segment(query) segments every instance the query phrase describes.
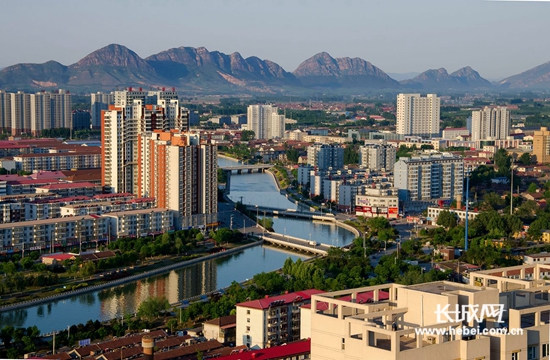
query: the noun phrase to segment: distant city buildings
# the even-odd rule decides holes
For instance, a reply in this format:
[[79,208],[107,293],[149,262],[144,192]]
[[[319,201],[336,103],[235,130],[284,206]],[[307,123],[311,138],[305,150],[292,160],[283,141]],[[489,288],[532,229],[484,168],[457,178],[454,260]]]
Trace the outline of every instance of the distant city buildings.
[[510,112],[507,107],[484,107],[483,109],[472,111],[472,141],[483,140],[506,140],[510,134]]
[[90,112],[81,110],[77,110],[79,111],[73,111],[72,116],[72,129],[76,130],[83,129],[90,129],[91,127],[91,116]]
[[453,200],[454,199],[462,199],[464,172],[464,161],[462,157],[448,153],[420,156],[415,156],[408,158],[402,158],[394,165],[394,171],[395,187],[399,189],[399,196],[401,201],[413,202],[418,201],[431,201],[441,199]]
[[470,133],[470,129],[469,131],[468,128],[445,128],[442,132],[442,138],[448,140],[455,140],[459,138],[462,138],[469,137]]
[[1,131],[13,135],[28,134],[36,136],[41,134],[42,130],[60,128],[70,128],[72,125],[72,105],[71,96],[68,91],[58,90],[54,92],[39,92],[34,94],[30,94],[20,91],[16,93],[7,93],[0,90],[0,123]]
[[96,92],[91,94],[91,112],[90,110],[91,118],[91,127],[94,129],[99,129],[101,125],[101,115],[102,111],[108,109],[109,105],[114,104],[114,93],[105,94],[107,93]]
[[396,147],[389,144],[381,143],[379,144],[366,144],[360,147],[359,153],[360,157],[360,166],[363,168],[375,171],[385,171],[392,172],[396,161]]
[[308,165],[315,167],[320,170],[339,169],[344,166],[344,150],[341,146],[337,145],[319,144],[315,144],[307,148]]
[[247,111],[247,129],[255,132],[255,139],[265,139],[284,138],[285,128],[285,119],[284,115],[278,115],[278,108],[271,105],[249,105]]
[[430,137],[439,136],[440,132],[440,98],[433,94],[429,94],[423,97],[419,94],[399,94],[397,97],[396,121],[397,127],[396,133],[403,135],[414,135],[426,137]]
[[550,162],[550,132],[547,127],[541,127],[539,131],[535,131],[533,137],[533,155],[535,155],[537,163],[541,164]]

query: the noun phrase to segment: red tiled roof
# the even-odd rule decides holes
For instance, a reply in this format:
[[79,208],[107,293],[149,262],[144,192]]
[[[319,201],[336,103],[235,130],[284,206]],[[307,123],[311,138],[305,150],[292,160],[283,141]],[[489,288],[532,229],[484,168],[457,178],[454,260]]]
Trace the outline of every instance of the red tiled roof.
[[62,261],[70,259],[71,259],[76,255],[63,253],[64,254],[56,254],[46,255],[42,255],[42,258],[50,258],[54,259],[58,261]]
[[47,185],[50,184],[57,184],[61,182],[61,180],[43,179],[20,179],[22,180],[17,180],[7,181],[8,186],[9,185],[22,185],[41,184]]
[[[373,291],[368,291],[361,293],[357,294],[356,302],[361,304],[366,303],[372,302],[374,299],[374,295]],[[379,301],[388,300],[389,296],[388,292],[384,291],[379,291]],[[317,302],[317,310],[328,310],[328,304],[324,302]],[[343,297],[337,299],[339,300],[344,301],[351,301],[351,295]],[[301,307],[305,308],[311,308],[311,303]]]
[[48,185],[39,188],[51,190],[66,189],[76,188],[93,187],[98,187],[98,185],[88,182],[81,182],[77,183],[60,183]]
[[273,302],[278,301],[283,301],[280,305],[284,304],[288,304],[293,302],[301,297],[301,300],[309,300],[312,295],[323,293],[325,291],[314,289],[307,290],[285,294],[277,296],[271,297],[267,297],[262,299],[254,300],[237,304],[237,306],[259,309],[268,309]]
[[311,343],[310,339],[295,342],[280,346],[257,350],[236,353],[228,356],[220,357],[217,359],[224,360],[267,360],[284,359],[299,355],[309,354],[311,350]]

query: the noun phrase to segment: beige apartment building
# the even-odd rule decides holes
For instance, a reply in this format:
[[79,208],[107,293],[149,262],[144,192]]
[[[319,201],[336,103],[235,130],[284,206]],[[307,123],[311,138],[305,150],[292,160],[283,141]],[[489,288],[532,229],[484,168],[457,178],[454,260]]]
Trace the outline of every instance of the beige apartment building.
[[59,152],[51,153],[29,154],[22,154],[14,157],[13,160],[14,160],[16,169],[28,172],[41,171],[52,171],[63,170],[80,169],[101,168],[101,149],[89,147],[77,152]]
[[547,127],[541,127],[540,131],[535,131],[533,137],[533,155],[535,155],[537,163],[541,164],[550,162],[550,132]]
[[128,211],[98,215],[71,216],[67,217],[29,221],[13,222],[0,224],[0,250],[35,250],[46,249],[51,247],[77,245],[81,242],[85,244],[101,240],[106,240],[109,234],[112,238],[123,237],[135,237],[155,235],[173,230],[173,213],[167,209],[159,208]]
[[236,346],[245,345],[252,349],[266,348],[283,344],[288,342],[300,340],[301,336],[301,322],[300,307],[310,303],[311,296],[315,294],[324,293],[320,290],[311,289],[288,294],[244,302],[236,305],[236,319],[237,323],[236,332]]
[[[310,308],[302,307],[302,337],[311,337],[311,358],[322,360],[354,359],[383,360],[387,359],[488,360],[528,360],[549,358],[550,301],[549,297],[550,281],[546,280],[550,272],[550,265],[533,264],[475,272],[471,273],[470,284],[466,284],[443,281],[406,286],[394,284],[388,284],[312,295]],[[459,333],[458,329],[468,329],[470,334]],[[479,333],[470,333],[473,328]],[[307,323],[311,324],[310,328],[304,327]]]

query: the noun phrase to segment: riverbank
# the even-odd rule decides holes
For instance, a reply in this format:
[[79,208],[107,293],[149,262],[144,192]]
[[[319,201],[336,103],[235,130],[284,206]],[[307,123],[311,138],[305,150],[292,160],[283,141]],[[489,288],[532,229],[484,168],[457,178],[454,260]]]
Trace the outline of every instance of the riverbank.
[[8,305],[0,306],[0,312],[21,309],[54,301],[60,300],[77,295],[79,295],[94,291],[112,288],[153,276],[158,275],[202,262],[221,257],[228,256],[254,246],[261,245],[264,240],[258,240],[254,242],[237,247],[221,252],[196,258],[195,259],[183,261],[152,270],[146,271],[120,279],[109,281],[102,284],[94,285],[81,288],[42,298],[30,300]]

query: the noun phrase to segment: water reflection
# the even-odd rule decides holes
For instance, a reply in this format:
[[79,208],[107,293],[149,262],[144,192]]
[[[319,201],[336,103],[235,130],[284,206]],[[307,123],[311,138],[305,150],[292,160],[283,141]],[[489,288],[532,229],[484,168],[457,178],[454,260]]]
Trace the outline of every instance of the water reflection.
[[28,309],[18,309],[12,311],[0,313],[0,322],[2,328],[6,325],[10,325],[14,327],[21,327],[26,325],[26,321],[28,316]]

